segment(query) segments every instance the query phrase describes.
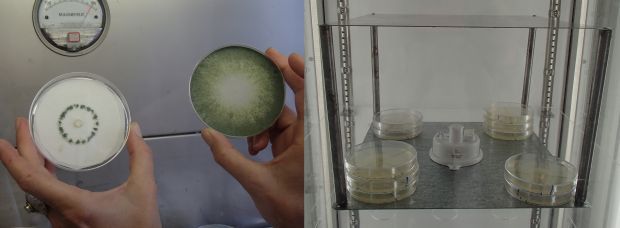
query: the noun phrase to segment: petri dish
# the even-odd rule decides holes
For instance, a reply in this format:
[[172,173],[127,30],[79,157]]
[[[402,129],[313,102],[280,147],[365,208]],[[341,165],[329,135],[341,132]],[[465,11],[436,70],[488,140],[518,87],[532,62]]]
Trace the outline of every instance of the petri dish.
[[62,75],[55,78],[43,86],[36,95],[31,106],[29,118],[31,134],[34,142],[43,156],[57,167],[72,171],[83,171],[95,169],[104,165],[115,157],[123,149],[129,134],[129,125],[131,121],[128,105],[122,93],[111,83],[102,77],[91,73],[76,72]]
[[228,46],[215,50],[197,64],[190,81],[190,97],[194,110],[202,121],[208,126],[226,135],[236,137],[244,137],[256,135],[264,131],[273,125],[284,108],[285,94],[284,80],[281,72],[275,63],[262,53],[251,48],[242,46]]
[[490,121],[494,121],[499,122],[506,124],[522,124],[529,123],[533,120],[533,116],[532,112],[529,107],[521,104],[522,103],[502,102],[494,102],[486,109],[485,118]]
[[385,194],[380,194],[366,193],[358,191],[350,190],[349,192],[352,198],[365,203],[376,204],[380,204],[389,203],[401,200],[409,197],[414,194],[416,189],[414,181],[410,186],[408,186],[402,190],[396,192]]
[[408,186],[417,181],[418,177],[418,165],[415,165],[410,172],[410,173],[405,176],[396,178],[382,179],[369,179],[361,178],[353,176],[347,176],[347,186],[352,190],[360,192],[371,193],[390,193],[400,191],[404,189]]
[[532,130],[530,130],[519,132],[510,132],[500,131],[486,127],[483,127],[486,134],[493,138],[503,140],[524,140],[528,138],[529,138],[532,133]]
[[380,179],[401,177],[406,175],[417,162],[417,152],[413,146],[405,142],[388,140],[382,140],[380,141],[373,141],[364,143],[354,146],[353,151],[346,156],[345,168],[348,175],[369,179]]
[[411,139],[419,135],[422,131],[423,123],[422,121],[423,117],[421,113],[417,111],[406,109],[388,109],[375,114],[372,126],[373,126],[373,131],[376,136],[382,139],[395,140]]
[[555,205],[562,204],[569,201],[558,201],[556,198],[563,196],[574,194],[577,178],[577,172],[576,167],[569,163],[558,158],[552,156],[534,153],[522,153],[513,156],[506,160],[504,178],[505,176],[507,190],[514,196],[520,196],[515,198],[521,199],[525,197],[536,195],[538,198],[523,201],[530,202],[539,202],[538,204],[548,205],[539,199],[545,198],[554,200],[547,201]]
[[513,197],[520,200],[530,204],[545,206],[556,206],[563,205],[569,203],[573,201],[575,192],[573,191],[568,193],[562,194],[544,195],[537,193],[530,192],[521,190],[520,188],[506,181],[505,186],[508,193]]
[[530,131],[534,128],[532,123],[518,124],[507,124],[495,121],[486,121],[484,122],[483,123],[483,127],[484,127],[495,130],[495,131],[504,132],[521,132]]

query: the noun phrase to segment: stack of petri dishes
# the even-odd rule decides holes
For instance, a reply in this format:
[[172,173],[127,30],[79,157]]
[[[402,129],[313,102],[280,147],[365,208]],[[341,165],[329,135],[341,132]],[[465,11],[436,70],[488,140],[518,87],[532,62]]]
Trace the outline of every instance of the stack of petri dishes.
[[511,196],[520,200],[531,204],[547,206],[553,206],[562,205],[572,201],[575,193],[577,177],[577,170],[573,165],[556,157],[549,155],[537,153],[522,153],[513,156],[506,160],[504,177],[506,182],[505,185],[506,189]]
[[420,112],[408,109],[388,109],[375,114],[374,117],[372,127],[374,133],[378,138],[390,140],[402,140],[414,138],[422,132],[423,124],[422,119],[424,118]]
[[485,110],[483,127],[486,134],[493,138],[503,140],[525,140],[532,134],[533,126],[533,115],[531,110],[526,106],[519,103],[497,102],[491,105]]
[[384,141],[374,141],[368,142],[355,146],[350,154],[346,156],[346,162],[345,166],[347,175],[347,184],[351,197],[361,202],[377,204],[394,202],[409,197],[415,192],[415,188],[418,177],[419,166],[417,159],[417,152],[413,146],[403,142],[386,140]]

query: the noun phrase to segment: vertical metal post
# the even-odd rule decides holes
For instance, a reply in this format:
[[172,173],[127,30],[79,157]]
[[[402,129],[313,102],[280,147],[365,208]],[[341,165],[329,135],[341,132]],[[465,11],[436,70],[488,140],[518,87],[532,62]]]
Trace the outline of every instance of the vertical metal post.
[[350,212],[349,210],[350,220],[350,228],[360,228],[360,227],[359,210],[352,210]]
[[[560,18],[561,0],[550,0],[549,11],[548,28],[545,57],[545,65],[543,75],[543,86],[541,106],[541,115],[539,131],[539,138],[544,146],[548,145],[549,132],[551,123],[553,94],[556,63],[556,58],[558,41]],[[541,209],[539,208],[532,209],[532,214],[530,228],[540,228],[541,213]]]
[[529,101],[530,86],[531,82],[531,76],[533,63],[533,55],[535,44],[535,39],[536,29],[534,28],[529,28],[527,48],[526,58],[526,62],[524,75],[524,79],[522,97],[521,104],[525,106],[528,105]]
[[378,30],[377,26],[371,26],[370,30],[371,32],[371,53],[372,71],[373,103],[373,111],[375,114],[381,111],[380,102],[380,93],[379,60],[379,55],[378,34]]
[[344,126],[345,145],[346,153],[349,153],[353,144],[354,134],[353,127],[354,123],[353,118],[353,92],[352,71],[351,56],[350,33],[350,27],[348,26],[349,18],[348,0],[338,0],[338,24],[340,55],[340,62],[342,82],[342,91]]
[[592,161],[593,152],[594,153],[599,120],[605,85],[608,58],[612,34],[611,30],[606,29],[599,31],[599,35],[594,73],[590,83],[584,131],[583,144],[581,150],[577,186],[576,185],[575,206],[584,206],[587,198],[587,190]]
[[557,48],[560,18],[560,0],[551,0],[550,4],[549,17],[548,30],[546,46],[544,75],[541,108],[541,116],[539,132],[539,136],[543,145],[547,146],[548,142],[550,124],[552,115],[552,105],[554,84]]
[[325,78],[325,88],[326,105],[330,141],[331,156],[334,180],[335,201],[336,207],[342,207],[347,204],[345,172],[344,165],[343,140],[340,131],[341,127],[339,111],[339,103],[335,68],[334,63],[333,38],[332,33],[332,27],[328,26],[320,26],[321,45],[323,60],[323,70]]

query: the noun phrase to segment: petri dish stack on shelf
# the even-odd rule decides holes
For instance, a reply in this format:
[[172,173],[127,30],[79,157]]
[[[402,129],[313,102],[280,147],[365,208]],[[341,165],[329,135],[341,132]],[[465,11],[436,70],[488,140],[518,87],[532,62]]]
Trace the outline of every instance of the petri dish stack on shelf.
[[368,142],[355,146],[350,154],[346,155],[346,162],[345,166],[347,175],[347,187],[352,198],[362,202],[376,204],[388,203],[404,199],[410,196],[415,192],[419,169],[416,150],[412,145],[399,141],[383,140]]
[[484,117],[483,127],[486,134],[493,138],[503,140],[525,140],[533,133],[533,115],[531,110],[526,106],[519,103],[501,102],[495,102],[488,107],[485,112]]
[[547,206],[556,206],[565,204],[572,201],[575,193],[577,178],[577,170],[573,165],[554,156],[538,153],[522,153],[513,156],[506,160],[505,165],[505,185],[506,189],[511,196],[520,200],[531,204]]
[[372,127],[374,133],[378,138],[390,140],[402,140],[414,138],[422,132],[423,124],[422,119],[424,118],[420,112],[408,109],[388,109],[375,114],[374,117]]

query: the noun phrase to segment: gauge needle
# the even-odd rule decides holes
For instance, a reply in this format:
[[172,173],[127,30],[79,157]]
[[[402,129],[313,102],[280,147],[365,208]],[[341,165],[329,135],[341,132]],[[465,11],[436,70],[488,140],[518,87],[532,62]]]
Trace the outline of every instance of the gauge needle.
[[89,3],[88,8],[87,12],[86,12],[83,20],[81,24],[82,24],[82,28],[83,27],[86,19],[87,19],[88,15],[90,12],[92,8],[92,4],[91,6]]

